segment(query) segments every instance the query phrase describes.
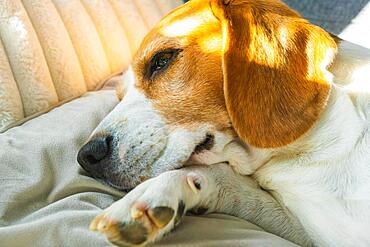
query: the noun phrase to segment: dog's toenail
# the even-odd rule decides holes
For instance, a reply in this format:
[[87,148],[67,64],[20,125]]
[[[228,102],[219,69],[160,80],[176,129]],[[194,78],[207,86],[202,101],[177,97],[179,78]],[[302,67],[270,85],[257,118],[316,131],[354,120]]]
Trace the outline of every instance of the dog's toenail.
[[166,226],[172,219],[174,215],[174,211],[172,208],[161,206],[148,210],[148,214],[153,223],[159,228],[162,228]]
[[97,230],[102,231],[106,228],[106,221],[102,220],[98,223],[97,228]]
[[133,219],[137,219],[141,217],[142,215],[143,217],[144,212],[141,210],[135,207],[134,206],[131,210],[131,216]]
[[92,231],[96,231],[98,230],[98,226],[101,221],[104,217],[104,215],[99,215],[97,216],[96,216],[90,224],[89,229]]
[[133,219],[137,219],[141,217],[141,215],[142,217],[147,208],[147,204],[143,202],[138,202],[134,203],[131,207],[131,212],[130,210],[131,216]]

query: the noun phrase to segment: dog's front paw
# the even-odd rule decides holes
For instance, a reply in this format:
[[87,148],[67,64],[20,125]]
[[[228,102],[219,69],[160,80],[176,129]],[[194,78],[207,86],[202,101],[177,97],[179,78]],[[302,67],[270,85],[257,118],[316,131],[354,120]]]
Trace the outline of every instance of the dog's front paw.
[[[90,229],[105,234],[110,242],[121,246],[144,245],[159,239],[164,235],[169,232],[178,224],[185,213],[187,208],[185,200],[190,196],[194,199],[198,196],[197,190],[201,191],[202,177],[193,174],[187,175],[175,171],[165,176],[160,176],[149,180],[140,185],[124,197],[105,210],[91,222]],[[195,204],[193,200],[188,204]]]
[[176,219],[180,219],[184,212],[184,204],[180,203],[176,210],[175,208],[164,206],[151,207],[146,202],[137,202],[132,206],[130,211],[124,216],[119,217],[119,212],[108,211],[99,216],[94,219],[90,226],[90,229],[98,231],[106,235],[109,241],[120,246],[143,245],[149,242],[152,242],[159,238],[171,230],[176,223],[172,222]]

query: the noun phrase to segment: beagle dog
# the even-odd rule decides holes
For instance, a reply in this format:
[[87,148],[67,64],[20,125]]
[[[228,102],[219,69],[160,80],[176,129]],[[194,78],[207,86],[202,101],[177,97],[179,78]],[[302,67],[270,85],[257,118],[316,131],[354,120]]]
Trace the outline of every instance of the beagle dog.
[[278,0],[192,0],[166,16],[145,38],[128,72],[124,75],[122,87],[124,98],[118,105],[100,124],[78,154],[78,161],[91,175],[121,190],[130,191],[125,197],[115,203],[94,219],[90,227],[106,235],[111,242],[124,245],[143,245],[160,239],[180,222],[183,215],[190,210],[197,213],[219,212],[243,218],[270,232],[302,246],[370,246],[370,80],[370,52],[364,48],[340,40],[302,18],[299,14]]

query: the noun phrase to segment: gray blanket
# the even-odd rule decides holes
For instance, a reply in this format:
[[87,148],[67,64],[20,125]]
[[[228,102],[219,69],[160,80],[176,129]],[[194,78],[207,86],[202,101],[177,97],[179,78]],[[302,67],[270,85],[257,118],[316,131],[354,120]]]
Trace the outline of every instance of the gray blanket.
[[[20,127],[16,127],[0,135],[0,247],[27,247],[32,246],[43,247],[64,246],[68,247],[81,246],[112,246],[102,235],[88,230],[89,223],[100,212],[122,196],[120,192],[102,184],[91,178],[81,169],[76,160],[77,152],[92,131],[117,103],[115,92],[110,90],[91,93],[55,109],[26,123]],[[221,215],[212,215],[204,217],[185,217],[184,222],[167,238],[157,245],[171,246],[295,246],[276,236],[266,233],[261,229],[245,221],[234,217]]]

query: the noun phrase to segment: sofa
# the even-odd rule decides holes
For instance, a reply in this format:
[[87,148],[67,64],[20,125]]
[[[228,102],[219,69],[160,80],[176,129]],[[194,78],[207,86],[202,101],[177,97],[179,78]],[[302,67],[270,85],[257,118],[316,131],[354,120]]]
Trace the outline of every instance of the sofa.
[[[123,192],[114,189],[95,180],[82,170],[76,160],[77,153],[95,127],[119,102],[111,79],[125,70],[133,57],[143,37],[158,20],[172,9],[183,3],[179,0],[1,0],[0,5],[0,246],[68,246],[113,246],[102,235],[88,230],[89,223],[97,214],[123,196]],[[153,246],[295,246],[294,244],[271,234],[246,221],[228,215],[212,214],[204,216],[187,216],[174,232]],[[370,48],[368,37],[370,33],[369,27],[362,15],[369,16],[370,4],[364,4],[354,19],[353,27],[347,26],[340,30],[338,34]],[[316,1],[305,9],[321,4]],[[300,1],[287,0],[292,5]]]

